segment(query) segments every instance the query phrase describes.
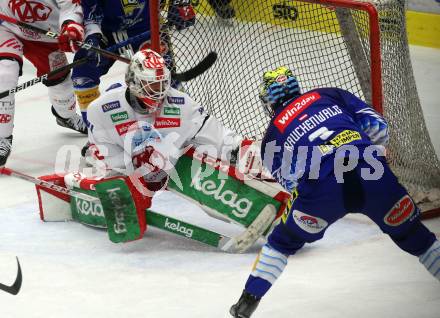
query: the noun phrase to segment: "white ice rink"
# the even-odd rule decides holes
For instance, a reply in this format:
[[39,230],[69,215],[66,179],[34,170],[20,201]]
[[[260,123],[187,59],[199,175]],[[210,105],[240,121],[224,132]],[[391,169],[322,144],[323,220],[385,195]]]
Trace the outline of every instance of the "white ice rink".
[[[0,283],[11,285],[16,275],[15,255],[19,257],[23,272],[23,286],[17,297],[0,291],[0,318],[68,318],[113,318],[132,317],[165,318],[169,317],[206,318],[228,317],[229,307],[238,299],[260,244],[244,255],[231,255],[150,228],[142,240],[122,245],[111,244],[105,232],[74,223],[44,223],[39,220],[36,193],[31,183],[0,175]],[[286,270],[261,303],[254,317],[343,318],[440,318],[440,284],[419,264],[417,259],[401,251],[366,218],[352,215],[341,220],[328,230],[323,240],[307,246],[299,253],[291,258]],[[85,137],[57,126],[51,113],[46,88],[41,84],[16,94],[16,115],[13,150],[7,166],[33,176],[53,173],[57,150],[64,144],[75,145],[79,148],[87,141]],[[438,155],[440,155],[440,50],[412,46],[413,64],[426,121]],[[154,205],[160,211],[188,215],[195,221],[207,222],[207,218],[199,209],[168,194],[162,194],[155,199]],[[123,79],[124,66],[118,64],[105,79],[104,84]],[[35,77],[34,69],[26,63],[20,82]],[[440,219],[424,222],[440,238]]]

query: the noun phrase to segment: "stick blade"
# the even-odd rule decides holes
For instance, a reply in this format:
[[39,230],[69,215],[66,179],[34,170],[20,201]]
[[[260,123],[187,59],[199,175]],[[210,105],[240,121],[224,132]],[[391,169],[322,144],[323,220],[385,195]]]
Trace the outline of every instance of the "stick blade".
[[217,58],[217,53],[213,51],[211,51],[207,56],[194,67],[182,73],[174,73],[172,74],[172,78],[178,81],[182,82],[186,82],[191,80],[200,75],[206,71],[216,62]]

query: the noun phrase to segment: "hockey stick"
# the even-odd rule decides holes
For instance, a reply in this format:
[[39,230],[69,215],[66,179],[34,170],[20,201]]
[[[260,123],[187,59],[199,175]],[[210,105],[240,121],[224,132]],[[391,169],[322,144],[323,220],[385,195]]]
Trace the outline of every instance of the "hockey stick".
[[191,80],[197,77],[209,69],[215,62],[217,58],[217,53],[213,51],[211,51],[208,55],[203,58],[197,65],[190,69],[182,73],[172,73],[172,78],[178,81],[182,82],[186,82]]
[[[0,99],[5,97],[9,95],[25,89],[36,84],[41,82],[49,77],[53,76],[57,74],[70,69],[87,62],[87,57],[82,59],[78,60],[71,63],[41,76],[30,80],[11,89],[9,91],[5,91],[0,93]],[[150,32],[148,31],[118,43],[108,48],[109,51],[114,51],[131,43],[137,40],[149,37]]]
[[[217,58],[217,54],[212,51],[194,67],[182,73],[172,73],[172,78],[178,81],[184,82],[189,81],[200,75],[211,67],[215,62]],[[46,30],[40,28],[20,21],[14,18],[5,15],[0,13],[0,20],[2,20],[36,32],[45,35],[50,38],[57,39],[59,35],[58,33],[52,31]],[[79,41],[75,43],[80,47],[86,50],[91,50],[109,58],[123,62],[129,64],[131,60],[127,58],[114,53],[91,45],[87,43]]]
[[23,90],[27,88],[43,81],[51,77],[68,70],[76,66],[86,63],[88,59],[87,58],[83,58],[54,70],[41,76],[34,78],[11,89],[0,93],[0,99],[8,96],[15,93]]
[[[0,19],[7,22],[18,25],[18,26],[34,31],[38,33],[43,34],[48,37],[53,39],[57,39],[60,35],[58,33],[51,31],[42,29],[33,25],[28,24],[11,17],[7,16],[3,14],[0,14]],[[104,56],[117,60],[127,63],[130,63],[130,59],[97,47],[95,47],[87,43],[78,41],[75,43],[80,47],[87,50],[91,50],[96,52]]]
[[4,167],[0,168],[0,174],[11,176],[27,181],[39,186],[67,195],[76,197],[84,200],[91,201],[95,203],[100,203],[99,199],[95,197],[75,191],[43,180],[38,179],[20,172]]
[[[228,246],[232,238],[222,234],[217,233],[208,229],[200,227],[190,223],[179,220],[151,210],[147,210],[145,211],[148,224],[159,229],[203,243],[223,250],[223,246]],[[30,182],[34,184],[53,191],[98,204],[101,204],[100,200],[93,196],[66,188],[43,180],[38,179],[20,172],[4,167],[0,169],[0,174],[11,176]]]

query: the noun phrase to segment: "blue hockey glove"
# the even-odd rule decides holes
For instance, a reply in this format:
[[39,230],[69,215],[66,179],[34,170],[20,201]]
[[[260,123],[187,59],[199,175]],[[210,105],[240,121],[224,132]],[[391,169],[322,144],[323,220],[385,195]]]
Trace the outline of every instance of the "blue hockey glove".
[[167,18],[169,23],[175,26],[177,30],[182,30],[191,26],[195,24],[195,13],[193,8],[191,4],[191,0],[171,0]]
[[360,127],[369,137],[372,143],[376,145],[381,145],[385,146],[388,142],[389,138],[388,129],[388,124],[384,118],[379,114],[370,108],[366,108],[356,112],[356,120]]
[[[88,35],[85,40],[85,43],[89,44],[95,47],[100,48],[104,45],[103,36],[99,33],[95,33]],[[86,55],[89,61],[88,63],[91,65],[98,67],[102,64],[104,57],[103,57],[98,53],[92,50],[88,50]]]

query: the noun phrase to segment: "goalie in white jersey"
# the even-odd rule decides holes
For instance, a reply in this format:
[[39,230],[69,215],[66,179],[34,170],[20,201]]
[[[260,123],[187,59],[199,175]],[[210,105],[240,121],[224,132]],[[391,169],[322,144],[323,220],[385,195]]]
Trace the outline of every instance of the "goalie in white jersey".
[[[94,158],[96,167],[105,169],[98,182],[106,182],[122,176],[131,190],[133,198],[137,203],[137,232],[129,240],[141,238],[146,228],[145,210],[151,206],[151,199],[155,192],[163,188],[168,182],[181,183],[179,190],[167,188],[198,204],[210,215],[225,221],[240,224],[246,227],[245,231],[223,247],[223,250],[242,252],[250,246],[270,227],[276,216],[280,215],[287,197],[280,187],[259,178],[241,179],[239,177],[254,171],[260,177],[261,171],[251,167],[262,167],[258,154],[259,147],[249,146],[257,143],[243,138],[224,126],[207,112],[187,94],[170,87],[171,75],[162,57],[154,51],[148,49],[139,51],[134,55],[126,73],[126,84],[117,83],[110,86],[103,95],[91,103],[88,109],[89,131],[89,139],[88,158]],[[65,178],[67,186],[87,188],[90,180],[76,173],[72,173]],[[194,171],[193,163],[202,162],[215,168],[213,174],[201,176],[201,170]],[[111,218],[112,212],[105,210],[108,228],[113,230],[112,219],[127,219],[128,215]],[[115,242],[126,241],[125,237],[112,239],[119,234],[109,232],[110,239]],[[226,169],[220,178],[219,162],[226,163]],[[185,164],[179,165],[183,157],[191,157],[190,162],[183,160]],[[238,173],[236,167],[239,163],[242,168]],[[263,202],[253,204],[255,200]],[[209,182],[210,192],[206,187]],[[217,194],[213,196],[214,187]],[[105,201],[100,195],[101,202]]]
[[[78,50],[77,41],[82,41],[84,37],[84,30],[82,25],[83,15],[79,0],[58,0],[12,1],[0,0],[0,92],[9,91],[17,86],[19,77],[22,73],[23,57],[27,58],[36,68],[38,77],[48,73],[69,63],[64,52],[73,52]],[[69,70],[43,80],[43,82],[48,88],[49,99],[52,105],[52,112],[56,119],[57,123],[61,126],[75,130],[85,134],[87,130],[82,118],[75,113],[76,102]],[[13,93],[8,96],[0,99],[0,167],[4,165],[11,151],[15,106],[15,98]],[[59,39],[50,38],[31,29],[17,25],[17,21],[22,22],[41,29],[56,32],[60,31]]]
[[[137,52],[132,59],[126,74],[126,85],[118,83],[111,85],[100,98],[93,102],[88,110],[90,149],[97,159],[103,159],[109,172],[116,170],[126,169],[127,174],[144,163],[148,162],[150,153],[146,151],[141,151],[139,146],[154,143],[161,148],[167,158],[179,156],[179,151],[189,145],[213,145],[218,151],[217,156],[220,156],[224,146],[229,150],[236,149],[239,145],[242,138],[226,128],[213,117],[206,113],[201,106],[185,93],[170,87],[171,75],[162,57],[154,51],[148,49]],[[166,148],[159,146],[164,138],[168,140]],[[174,133],[171,138],[166,138],[170,133]]]

